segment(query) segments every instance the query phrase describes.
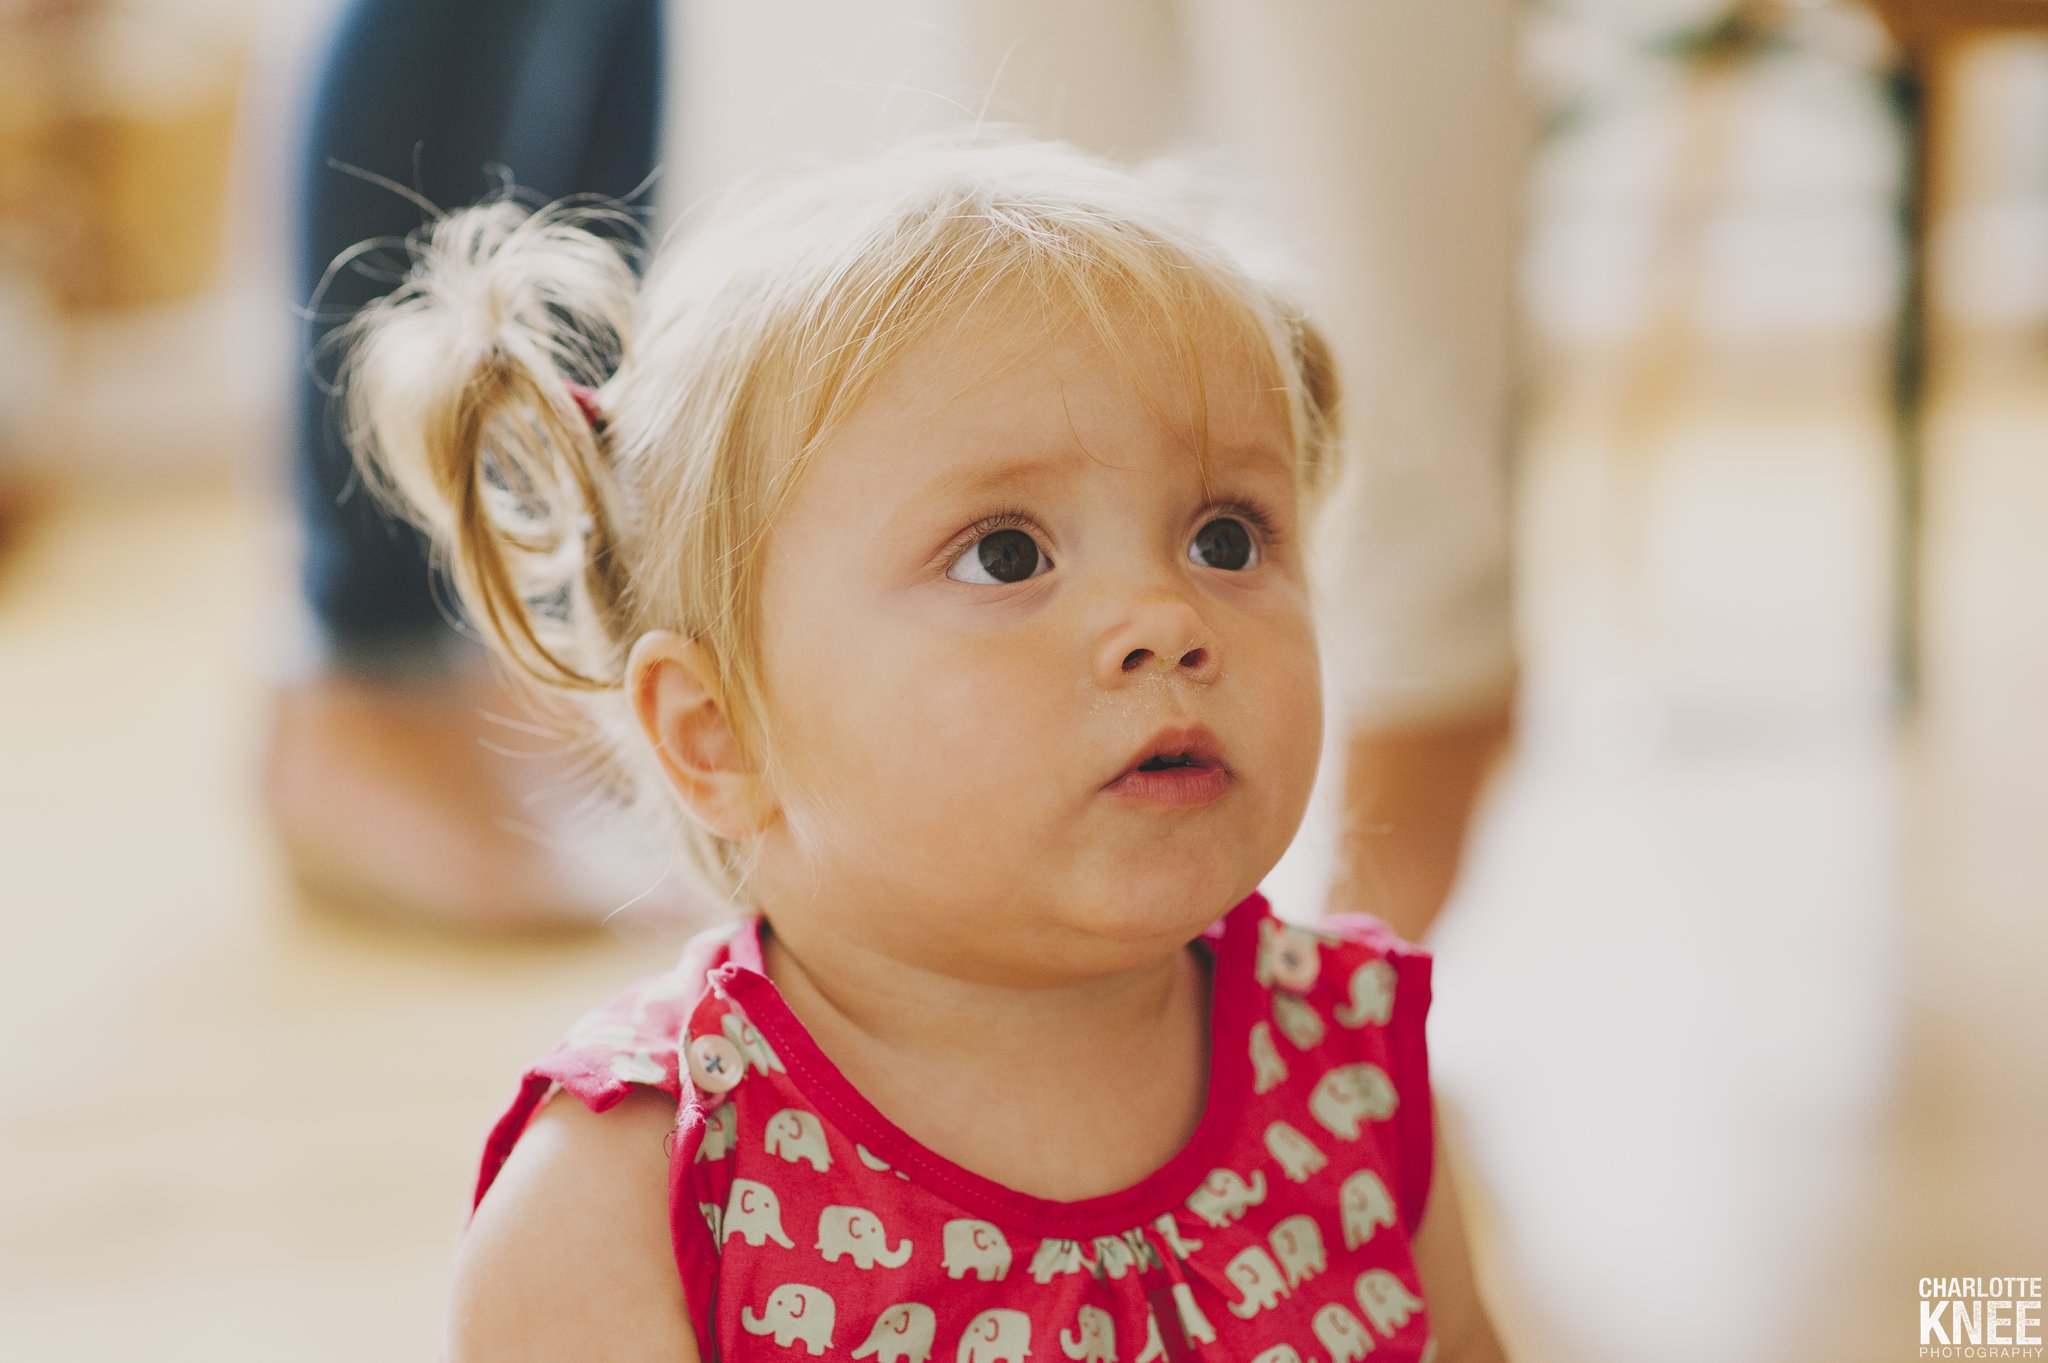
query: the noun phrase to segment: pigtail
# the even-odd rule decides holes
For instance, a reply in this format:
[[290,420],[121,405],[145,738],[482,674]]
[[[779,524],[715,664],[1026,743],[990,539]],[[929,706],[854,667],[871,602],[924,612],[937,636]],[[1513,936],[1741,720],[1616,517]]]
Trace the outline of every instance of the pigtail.
[[603,384],[626,346],[638,281],[620,247],[590,227],[631,221],[613,210],[556,205],[536,211],[502,199],[446,215],[407,242],[415,264],[398,290],[364,308],[346,329],[343,373],[352,445],[367,482],[433,536],[449,565],[470,622],[521,672],[548,686],[586,692],[617,686],[623,667],[629,589],[624,540],[632,531],[591,389]]
[[1340,472],[1342,441],[1340,414],[1341,390],[1335,358],[1323,331],[1304,315],[1296,312],[1287,318],[1292,358],[1301,383],[1304,424],[1302,442],[1302,482],[1310,497],[1319,503],[1331,488]]

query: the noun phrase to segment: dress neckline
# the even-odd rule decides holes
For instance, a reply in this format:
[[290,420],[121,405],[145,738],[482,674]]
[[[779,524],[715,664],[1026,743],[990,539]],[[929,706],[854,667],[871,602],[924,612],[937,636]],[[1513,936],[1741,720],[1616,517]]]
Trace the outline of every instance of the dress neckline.
[[[794,1085],[829,1119],[870,1154],[969,1213],[1002,1226],[1049,1237],[1084,1239],[1124,1232],[1180,1208],[1216,1165],[1250,1088],[1246,1011],[1260,918],[1267,914],[1267,900],[1255,890],[1195,939],[1210,953],[1209,1068],[1203,1112],[1192,1135],[1166,1163],[1124,1189],[1079,1200],[1048,1199],[1016,1190],[955,1163],[902,1130],[860,1093],[818,1044],[765,973],[760,915],[751,915],[731,938],[726,962],[713,972],[712,983],[736,1002],[782,1060]],[[1087,1095],[1075,1095],[1076,1111],[1086,1111]]]

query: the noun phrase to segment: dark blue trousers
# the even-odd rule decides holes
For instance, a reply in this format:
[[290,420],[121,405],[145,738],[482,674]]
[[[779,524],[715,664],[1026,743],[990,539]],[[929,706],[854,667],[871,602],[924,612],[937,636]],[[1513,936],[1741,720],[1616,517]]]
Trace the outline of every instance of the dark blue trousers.
[[[312,98],[300,162],[294,256],[296,301],[313,311],[303,326],[294,415],[296,495],[305,548],[302,590],[334,664],[371,673],[436,656],[449,638],[442,607],[453,598],[438,578],[420,535],[392,518],[361,485],[344,443],[332,383],[336,358],[326,340],[336,324],[396,284],[405,264],[394,243],[426,221],[417,204],[336,164],[398,183],[442,208],[458,208],[512,182],[537,201],[590,192],[648,205],[660,123],[664,39],[663,0],[350,0],[334,32]],[[330,274],[329,265],[350,247],[375,238],[393,242]]]

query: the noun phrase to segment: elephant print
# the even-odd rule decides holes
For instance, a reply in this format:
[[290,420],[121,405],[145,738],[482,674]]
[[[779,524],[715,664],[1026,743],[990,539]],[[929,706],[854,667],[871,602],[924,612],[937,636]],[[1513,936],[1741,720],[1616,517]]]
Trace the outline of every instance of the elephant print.
[[781,1221],[779,1200],[773,1190],[753,1180],[737,1178],[733,1181],[723,1218],[721,1244],[736,1233],[741,1235],[750,1247],[760,1248],[770,1239],[785,1248],[794,1249],[795,1245],[784,1232]]
[[1290,1290],[1324,1271],[1327,1265],[1327,1253],[1320,1229],[1313,1217],[1305,1213],[1284,1218],[1269,1234],[1269,1243],[1275,1257],[1283,1268],[1287,1285]]
[[1331,1363],[1357,1363],[1376,1347],[1376,1342],[1360,1321],[1341,1304],[1333,1303],[1318,1309],[1312,1321],[1312,1329],[1325,1350],[1329,1353]]
[[1320,1078],[1311,1094],[1309,1106],[1316,1119],[1334,1135],[1347,1140],[1358,1139],[1364,1120],[1382,1121],[1392,1114],[1397,1104],[1397,1097],[1391,1081],[1383,1070],[1368,1062],[1335,1067]]
[[849,1206],[826,1206],[820,1214],[817,1247],[826,1262],[833,1263],[844,1257],[851,1257],[855,1265],[864,1270],[880,1265],[891,1268],[901,1267],[910,1257],[913,1242],[905,1238],[893,1250],[888,1247],[886,1230],[877,1216],[865,1208]]
[[1034,1255],[1028,1271],[1039,1284],[1046,1284],[1058,1275],[1080,1272],[1089,1267],[1078,1241],[1054,1238],[1044,1240]]
[[1101,1308],[1085,1304],[1080,1307],[1076,1331],[1061,1331],[1060,1338],[1062,1350],[1069,1360],[1085,1360],[1089,1363],[1117,1363],[1116,1336],[1113,1318]]
[[1232,1313],[1242,1319],[1249,1319],[1260,1312],[1270,1308],[1289,1292],[1280,1270],[1264,1248],[1252,1246],[1233,1256],[1226,1268],[1226,1275],[1244,1296],[1242,1300],[1231,1303]]
[[1121,1280],[1130,1271],[1141,1271],[1158,1266],[1158,1256],[1149,1241],[1138,1231],[1130,1231],[1118,1236],[1097,1237],[1093,1242],[1095,1276]]
[[1315,984],[1320,971],[1320,954],[1317,939],[1309,934],[1271,918],[1260,921],[1260,938],[1255,969],[1255,978],[1259,984],[1270,988],[1276,986],[1300,994],[1307,993]]
[[1251,1363],[1303,1363],[1301,1356],[1291,1345],[1282,1344],[1266,1349],[1255,1356]]
[[704,1134],[695,1158],[697,1162],[723,1159],[730,1153],[736,1143],[736,1114],[732,1103],[721,1103],[706,1114]]
[[909,1175],[900,1170],[894,1170],[888,1163],[872,1153],[863,1145],[856,1143],[854,1149],[862,1164],[869,1169],[878,1172],[892,1173],[899,1179],[908,1180]]
[[943,1263],[949,1277],[959,1280],[971,1272],[980,1282],[1002,1281],[1012,1265],[1012,1251],[1000,1230],[986,1221],[961,1218],[948,1221],[943,1228]]
[[765,1072],[784,1072],[784,1066],[757,1028],[735,1012],[728,1012],[721,1021],[721,1029],[726,1037],[744,1056],[750,1067]]
[[1270,1025],[1262,1020],[1251,1028],[1249,1046],[1250,1059],[1254,1069],[1254,1084],[1255,1094],[1263,1095],[1286,1080],[1289,1072],[1274,1043]]
[[1162,1363],[1166,1358],[1165,1350],[1156,1313],[1148,1307],[1146,1318],[1146,1342],[1134,1363]]
[[800,1109],[785,1108],[774,1115],[766,1125],[764,1142],[766,1153],[778,1156],[791,1163],[804,1162],[820,1173],[828,1171],[831,1161],[822,1124],[814,1114]]
[[723,1208],[717,1203],[699,1202],[699,1210],[706,1223],[714,1242],[722,1244],[723,1240],[722,1228]]
[[956,1363],[1024,1363],[1030,1352],[1031,1318],[1023,1312],[1007,1309],[989,1309],[981,1312],[970,1321],[959,1345]]
[[1214,1342],[1216,1335],[1213,1327],[1196,1302],[1191,1289],[1187,1283],[1174,1283],[1170,1289],[1180,1316],[1183,1329],[1188,1339],[1205,1344]]
[[1173,1215],[1169,1213],[1156,1218],[1153,1226],[1160,1234],[1172,1254],[1183,1261],[1202,1248],[1203,1241],[1183,1237]]
[[866,1340],[852,1355],[856,1360],[872,1356],[880,1363],[927,1363],[932,1352],[936,1326],[935,1312],[929,1307],[915,1301],[892,1305],[877,1319]]
[[1390,1337],[1406,1323],[1414,1312],[1422,1308],[1422,1301],[1410,1293],[1395,1275],[1385,1269],[1373,1269],[1360,1274],[1355,1284],[1355,1294],[1362,1312],[1370,1323],[1381,1335]]
[[1197,1190],[1187,1200],[1188,1209],[1202,1217],[1212,1227],[1221,1229],[1243,1215],[1248,1208],[1264,1202],[1266,1193],[1266,1182],[1262,1172],[1254,1172],[1252,1183],[1248,1185],[1234,1170],[1219,1168],[1212,1171]]
[[613,1076],[623,1083],[651,1085],[659,1084],[667,1074],[665,1066],[643,1049],[631,1055],[617,1055],[610,1060],[609,1068]]
[[1360,1170],[1346,1179],[1340,1191],[1339,1204],[1347,1249],[1356,1249],[1370,1241],[1378,1227],[1395,1225],[1396,1214],[1391,1195],[1382,1181],[1372,1170]]
[[1293,1182],[1303,1183],[1327,1165],[1327,1159],[1309,1139],[1285,1121],[1275,1121],[1268,1126],[1264,1135],[1264,1143],[1268,1151],[1280,1165],[1284,1175]]
[[818,1288],[800,1284],[784,1284],[772,1293],[764,1312],[757,1315],[750,1307],[741,1311],[741,1325],[753,1335],[772,1334],[778,1346],[787,1348],[794,1342],[801,1342],[811,1355],[820,1355],[830,1348],[835,1309],[832,1298]]
[[1348,1028],[1358,1028],[1370,1023],[1384,1027],[1390,1018],[1393,1007],[1396,976],[1392,966],[1384,960],[1375,960],[1360,965],[1351,977],[1348,1002],[1338,1007],[1334,1015],[1339,1023]]
[[1325,1034],[1325,1026],[1319,1013],[1313,1005],[1292,993],[1276,992],[1272,995],[1274,1022],[1280,1031],[1296,1049],[1304,1051],[1312,1049],[1321,1042]]

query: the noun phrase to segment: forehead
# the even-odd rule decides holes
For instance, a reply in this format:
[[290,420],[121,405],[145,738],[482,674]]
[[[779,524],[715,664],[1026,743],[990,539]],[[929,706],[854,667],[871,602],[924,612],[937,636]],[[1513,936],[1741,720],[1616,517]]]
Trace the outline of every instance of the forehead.
[[1090,313],[1012,291],[948,319],[898,353],[817,453],[822,463],[888,464],[897,492],[929,497],[969,494],[1056,476],[1082,459],[1131,469],[1168,462],[1217,474],[1260,470],[1292,478],[1295,464],[1286,392],[1270,348],[1252,324],[1211,305],[1170,316],[1131,303]]

